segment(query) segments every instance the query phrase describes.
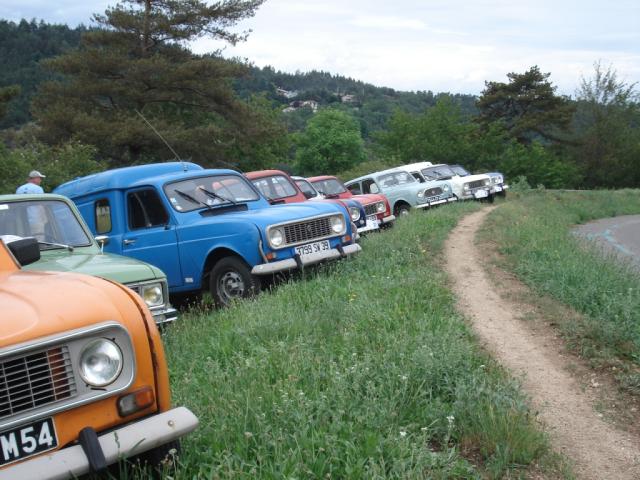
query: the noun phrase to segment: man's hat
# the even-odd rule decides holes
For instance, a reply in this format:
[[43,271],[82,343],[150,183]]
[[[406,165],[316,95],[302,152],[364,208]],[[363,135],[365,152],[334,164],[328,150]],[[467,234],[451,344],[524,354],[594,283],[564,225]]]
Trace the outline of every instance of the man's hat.
[[46,176],[42,174],[38,171],[36,170],[34,170],[30,172],[28,178],[34,178],[38,177],[42,178],[46,178]]

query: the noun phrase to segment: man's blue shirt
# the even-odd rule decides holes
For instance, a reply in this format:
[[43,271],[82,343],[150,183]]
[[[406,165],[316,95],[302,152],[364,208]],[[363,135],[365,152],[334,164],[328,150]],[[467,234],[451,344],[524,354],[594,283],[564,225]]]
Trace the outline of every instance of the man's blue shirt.
[[44,192],[43,188],[39,186],[29,182],[17,188],[16,193],[17,194],[40,194],[44,193]]

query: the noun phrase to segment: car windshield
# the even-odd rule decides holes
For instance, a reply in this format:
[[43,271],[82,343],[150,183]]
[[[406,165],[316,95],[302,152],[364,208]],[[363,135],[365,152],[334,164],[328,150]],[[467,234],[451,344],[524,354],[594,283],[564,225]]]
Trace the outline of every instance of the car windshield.
[[457,175],[461,176],[462,177],[470,175],[470,173],[460,165],[454,165],[450,167],[453,172]]
[[205,207],[210,208],[238,203],[258,200],[260,197],[245,179],[238,175],[214,175],[210,176],[192,178],[168,184],[164,187],[164,191],[174,209],[180,212],[187,212]]
[[327,195],[336,195],[341,194],[346,192],[346,189],[342,183],[338,180],[334,178],[330,178],[328,179],[312,182],[313,186],[321,193]]
[[56,248],[90,246],[92,241],[83,228],[80,222],[68,204],[59,200],[32,200],[0,203],[0,235],[13,235],[21,237],[35,237],[40,243],[43,250]]
[[406,172],[396,172],[392,173],[386,174],[377,177],[377,182],[383,189],[397,187],[403,185],[409,184],[416,183],[415,178],[410,174]]
[[295,187],[288,178],[282,175],[275,175],[251,180],[254,186],[269,200],[276,200],[288,197],[294,196],[298,193]]
[[433,180],[448,179],[456,175],[448,166],[445,165],[441,166],[429,167],[421,170],[422,175],[424,176],[426,180]]
[[311,184],[311,183],[306,180],[302,179],[296,179],[295,181],[297,185],[303,193],[310,196],[310,197],[314,197],[318,195],[318,193],[315,189]]

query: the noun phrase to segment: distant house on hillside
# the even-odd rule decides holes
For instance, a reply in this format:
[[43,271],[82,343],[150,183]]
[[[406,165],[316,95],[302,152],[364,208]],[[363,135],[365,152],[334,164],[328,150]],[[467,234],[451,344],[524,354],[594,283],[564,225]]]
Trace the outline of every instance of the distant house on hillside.
[[290,91],[280,88],[281,87],[276,87],[276,93],[281,96],[283,96],[288,99],[296,97],[298,95],[298,91]]
[[314,100],[299,100],[290,102],[288,107],[284,108],[282,111],[285,113],[293,112],[301,108],[310,108],[314,113],[318,111],[319,106],[318,102]]
[[356,100],[356,96],[352,94],[347,94],[340,97],[342,103],[354,103],[358,100]]

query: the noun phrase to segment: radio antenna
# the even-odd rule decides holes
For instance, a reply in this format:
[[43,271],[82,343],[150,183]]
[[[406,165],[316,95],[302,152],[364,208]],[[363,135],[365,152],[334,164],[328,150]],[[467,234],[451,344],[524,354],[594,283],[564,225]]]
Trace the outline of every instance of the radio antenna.
[[184,162],[162,135],[158,131],[145,117],[139,110],[135,109],[135,111],[152,130],[164,143],[173,154],[176,160],[182,163],[183,171],[187,172],[187,168]]

